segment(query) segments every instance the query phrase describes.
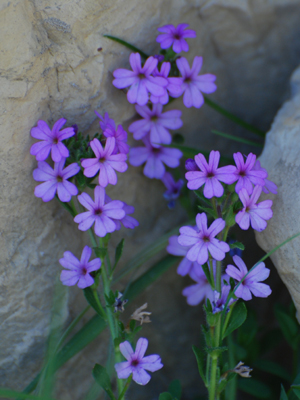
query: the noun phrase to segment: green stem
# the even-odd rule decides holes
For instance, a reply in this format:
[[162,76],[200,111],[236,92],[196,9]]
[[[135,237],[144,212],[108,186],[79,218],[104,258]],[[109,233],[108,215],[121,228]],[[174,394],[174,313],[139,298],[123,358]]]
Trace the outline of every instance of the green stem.
[[209,256],[209,266],[211,281],[213,285],[212,289],[215,289],[215,285],[216,287],[215,283],[214,270],[213,265],[212,258],[213,257]]
[[92,246],[94,247],[98,247],[97,244],[97,242],[93,232],[91,228],[88,230],[88,233],[90,237],[91,243],[92,241]]
[[216,400],[216,378],[218,361],[218,357],[216,356],[212,356],[211,371],[211,377],[209,387],[209,400]]
[[221,261],[217,261],[216,264],[216,289],[220,294],[221,292],[221,279],[222,265]]
[[118,400],[122,400],[125,395],[128,388],[132,380],[132,373],[129,378],[128,378],[123,390],[122,391],[118,399]]
[[108,320],[108,317],[106,313],[103,308],[99,298],[96,286],[92,285],[95,287],[92,287],[92,291],[97,304],[99,308],[103,318],[105,321]]

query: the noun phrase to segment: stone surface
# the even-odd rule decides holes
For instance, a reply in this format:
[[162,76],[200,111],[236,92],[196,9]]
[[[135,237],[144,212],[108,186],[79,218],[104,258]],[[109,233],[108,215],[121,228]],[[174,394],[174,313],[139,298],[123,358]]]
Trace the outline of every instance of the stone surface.
[[[276,116],[271,129],[268,133],[264,150],[260,158],[262,165],[268,170],[270,178],[278,185],[278,195],[264,195],[264,197],[272,198],[274,216],[268,223],[267,229],[260,233],[256,233],[256,238],[259,245],[267,252],[269,251],[290,237],[300,232],[300,222],[298,217],[300,206],[300,198],[299,194],[300,188],[299,176],[300,160],[299,156],[300,146],[300,67],[296,69],[291,78],[291,89],[292,97],[282,107]],[[287,287],[291,295],[297,309],[297,317],[300,323],[300,266],[299,262],[300,256],[300,238],[297,237],[290,242],[286,244],[271,255],[271,259],[276,267],[281,278]]]
[[[159,48],[155,41],[157,27],[167,23],[189,22],[192,29],[197,30],[197,39],[189,41],[191,50],[187,57],[192,60],[194,55],[204,55],[203,72],[211,72],[217,75],[218,91],[211,97],[238,115],[266,130],[285,97],[290,73],[299,63],[300,45],[299,0],[194,0],[183,2],[179,0],[60,0],[3,0],[0,4],[0,120],[1,138],[0,161],[1,174],[0,297],[1,310],[0,377],[1,385],[22,389],[34,376],[41,366],[45,341],[48,330],[54,281],[61,269],[57,261],[66,249],[79,255],[88,238],[79,233],[71,218],[53,202],[46,204],[33,196],[34,182],[31,175],[36,161],[29,154],[31,143],[30,130],[40,118],[51,124],[60,117],[67,118],[69,126],[76,122],[84,133],[94,133],[98,126],[94,113],[95,108],[101,113],[108,111],[118,124],[134,117],[134,108],[127,102],[123,92],[114,88],[111,83],[113,70],[120,67],[128,67],[129,50],[104,38],[103,33],[121,37],[150,53],[158,52]],[[182,213],[166,211],[166,204],[160,200],[164,189],[161,183],[147,180],[139,169],[129,168],[127,173],[122,176],[117,187],[110,189],[111,196],[135,205],[140,227],[134,232],[123,232],[114,239],[115,243],[126,234],[125,260],[129,258],[132,253],[175,225],[184,217]],[[206,149],[212,148],[222,150],[229,155],[240,147],[210,133],[212,128],[252,137],[205,106],[199,110],[183,108],[181,99],[171,105],[182,110],[187,144]],[[58,390],[65,400],[82,398],[92,383],[90,368],[96,362],[101,362],[105,341],[99,338],[88,349],[66,365],[59,376]],[[147,292],[149,304],[152,296],[157,323],[150,330],[154,342],[161,348],[163,358],[167,359],[169,347],[163,346],[159,326],[166,322],[164,332],[176,330],[173,319],[165,318],[166,308],[160,305],[183,303],[180,293],[181,282],[173,272],[156,286],[154,294]],[[75,288],[70,291],[69,308],[63,307],[61,318],[69,321],[86,306],[81,293]],[[196,311],[187,311],[187,307],[179,306],[178,311],[178,325],[185,316],[197,316]],[[182,378],[185,386],[190,387],[193,378],[186,367]],[[174,376],[170,371],[161,376],[163,390]],[[181,342],[188,342],[190,337],[180,330]]]

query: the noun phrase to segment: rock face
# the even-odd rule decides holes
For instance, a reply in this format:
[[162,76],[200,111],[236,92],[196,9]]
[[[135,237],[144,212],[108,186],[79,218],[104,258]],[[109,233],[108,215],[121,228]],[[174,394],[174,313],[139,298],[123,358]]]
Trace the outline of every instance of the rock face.
[[[263,166],[268,170],[270,178],[278,185],[278,194],[269,196],[273,201],[273,208],[274,216],[268,223],[267,229],[260,233],[256,233],[256,238],[259,245],[267,252],[290,237],[300,232],[300,222],[298,217],[300,204],[299,193],[300,188],[299,175],[300,162],[299,155],[300,131],[300,67],[296,69],[291,78],[291,99],[285,103],[276,116],[271,129],[267,135],[265,147],[260,159]],[[273,262],[276,267],[281,278],[287,287],[291,295],[297,309],[297,317],[300,323],[300,267],[299,263],[300,255],[300,238],[297,237],[276,251],[271,257]]]
[[[48,328],[54,282],[60,271],[58,260],[67,249],[79,256],[86,240],[78,231],[70,216],[54,202],[46,204],[33,196],[34,182],[31,175],[36,163],[28,151],[33,142],[29,131],[40,118],[52,125],[58,118],[65,117],[69,126],[76,123],[83,132],[93,133],[99,128],[93,111],[106,112],[119,123],[129,120],[134,114],[134,107],[127,102],[123,93],[111,85],[113,69],[128,66],[129,50],[104,38],[102,34],[111,34],[125,39],[152,55],[159,51],[156,28],[168,23],[189,22],[191,28],[197,30],[197,39],[189,40],[191,50],[187,57],[192,60],[195,55],[204,55],[203,71],[217,74],[218,91],[211,97],[245,119],[262,129],[266,129],[284,98],[290,73],[299,64],[300,45],[299,0],[226,0],[193,0],[186,2],[178,0],[13,0],[0,3],[0,118],[1,140],[0,159],[1,177],[0,296],[1,308],[0,379],[1,385],[21,390],[32,379],[41,366]],[[122,233],[127,239],[125,258],[176,224],[184,215],[180,213],[168,211],[161,199],[164,189],[161,182],[147,180],[139,169],[129,168],[116,187],[110,189],[110,195],[135,206],[140,226],[135,232]],[[229,154],[238,147],[210,134],[212,128],[239,134],[244,133],[205,106],[200,110],[184,109],[180,99],[173,106],[182,109],[186,144],[205,149],[222,149]],[[100,362],[101,349],[105,349],[105,343],[100,339],[63,369],[58,382],[58,390],[65,400],[83,398],[91,384],[90,370],[95,362]],[[178,281],[174,272],[172,277],[164,278],[159,297],[154,293],[157,315],[154,341],[160,345],[163,359],[168,357],[158,330],[159,325],[168,321],[165,331],[177,331],[173,320],[164,318],[165,308],[161,309],[159,305],[182,303]],[[76,316],[85,306],[82,294],[75,288],[70,291],[69,308],[65,300],[61,315],[62,320]],[[289,153],[285,146],[280,158],[291,178],[296,175],[297,156],[295,148],[291,149],[295,161],[282,155]],[[187,314],[186,308],[178,308],[178,325]],[[160,386],[164,391],[170,381],[170,377],[163,376]],[[187,367],[183,384],[190,385],[192,379]],[[297,204],[297,199],[290,196],[290,206]],[[285,133],[294,120],[292,116],[287,123]],[[294,217],[287,212],[286,221]],[[295,129],[292,134],[295,140],[298,133]],[[196,317],[196,312],[189,311],[189,315]],[[187,335],[180,342],[189,342]],[[172,294],[172,300],[163,297]],[[276,224],[273,219],[269,229]],[[296,249],[296,241],[291,246]]]

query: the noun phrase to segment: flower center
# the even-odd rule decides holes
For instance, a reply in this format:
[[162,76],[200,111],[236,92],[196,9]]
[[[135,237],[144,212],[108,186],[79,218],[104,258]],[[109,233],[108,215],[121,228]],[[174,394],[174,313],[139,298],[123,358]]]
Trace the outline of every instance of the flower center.
[[244,177],[246,176],[246,171],[245,170],[241,170],[240,172],[239,170],[239,176]]
[[139,365],[139,360],[137,359],[133,359],[131,362],[131,366],[135,367]]
[[177,32],[174,36],[174,39],[179,40],[181,39],[181,37]]
[[85,276],[87,274],[87,270],[86,267],[82,267],[82,270],[81,271],[83,276]]
[[58,138],[54,138],[53,140],[53,144],[58,144]]
[[62,182],[63,180],[63,178],[59,175],[56,177],[57,181],[58,182]]
[[139,73],[138,77],[140,80],[145,79],[145,75],[143,73]]
[[203,241],[206,242],[210,242],[210,237],[206,235],[205,234],[202,238]]
[[102,209],[95,209],[94,212],[95,215],[101,215],[102,213]]
[[212,172],[208,172],[206,176],[207,178],[211,178],[215,176],[215,174],[211,171]]

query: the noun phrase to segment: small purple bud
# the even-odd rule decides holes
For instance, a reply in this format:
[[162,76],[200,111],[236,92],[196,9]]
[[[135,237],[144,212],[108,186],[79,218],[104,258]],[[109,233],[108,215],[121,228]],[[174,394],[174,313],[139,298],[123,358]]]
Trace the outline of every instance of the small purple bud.
[[187,171],[200,171],[200,170],[197,165],[195,161],[192,159],[187,159],[185,163],[185,167]]
[[162,62],[163,61],[165,57],[162,55],[159,54],[152,56],[159,61],[157,62]]

